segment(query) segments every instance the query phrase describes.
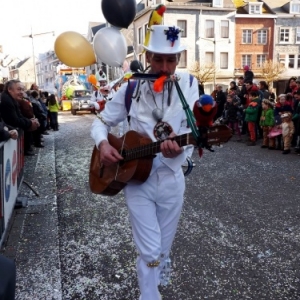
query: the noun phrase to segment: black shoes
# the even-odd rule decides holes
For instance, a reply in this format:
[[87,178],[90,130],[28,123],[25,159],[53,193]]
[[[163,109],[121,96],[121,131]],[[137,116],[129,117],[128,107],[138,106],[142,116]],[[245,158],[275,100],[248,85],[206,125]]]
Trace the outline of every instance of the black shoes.
[[286,150],[285,150],[281,153],[284,154],[289,154],[290,153],[290,149]]
[[268,148],[268,146],[264,145],[262,145],[261,148]]

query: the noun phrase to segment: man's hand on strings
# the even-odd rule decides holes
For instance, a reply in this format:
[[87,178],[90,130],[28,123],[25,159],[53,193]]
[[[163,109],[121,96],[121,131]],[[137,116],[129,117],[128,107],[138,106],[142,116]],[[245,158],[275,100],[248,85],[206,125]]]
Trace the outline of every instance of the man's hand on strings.
[[164,157],[168,158],[172,158],[176,157],[182,153],[183,152],[183,148],[179,146],[177,142],[172,140],[171,139],[171,138],[176,136],[177,135],[173,132],[172,132],[167,139],[162,142],[161,141],[160,148],[162,153]]
[[100,154],[100,161],[103,165],[108,166],[109,166],[120,161],[121,160],[123,160],[123,158],[116,149],[109,144],[108,141],[105,140],[101,142],[99,146]]

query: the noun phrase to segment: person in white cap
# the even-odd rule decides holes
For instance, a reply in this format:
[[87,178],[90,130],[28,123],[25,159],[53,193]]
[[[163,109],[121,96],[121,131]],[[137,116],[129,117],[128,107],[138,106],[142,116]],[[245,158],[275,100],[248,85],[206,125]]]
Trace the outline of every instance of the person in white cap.
[[[124,189],[135,244],[138,251],[137,264],[137,273],[140,292],[140,300],[160,300],[161,296],[158,289],[158,284],[168,284],[170,272],[170,251],[176,231],[182,208],[185,183],[183,172],[181,166],[192,150],[194,146],[180,147],[175,140],[167,139],[161,141],[161,137],[180,135],[191,131],[187,123],[186,115],[175,87],[173,81],[165,81],[160,92],[154,92],[152,81],[145,80],[138,84],[134,92],[139,94],[138,99],[133,99],[129,112],[131,129],[149,137],[153,141],[159,141],[161,153],[157,154],[153,161],[152,169],[148,178],[143,184],[129,182]],[[180,54],[185,48],[181,43],[181,29],[175,26],[153,25],[150,29],[150,38],[148,46],[145,46],[147,62],[150,66],[149,73],[164,75],[177,75],[179,85],[190,107],[194,106],[195,101],[199,99],[198,82],[187,73],[180,73],[175,70],[179,62]],[[100,161],[105,166],[117,163],[123,159],[119,152],[108,143],[107,135],[111,128],[122,121],[128,116],[125,104],[126,85],[123,85],[114,96],[112,100],[107,103],[105,109],[92,124],[91,135],[100,151]]]

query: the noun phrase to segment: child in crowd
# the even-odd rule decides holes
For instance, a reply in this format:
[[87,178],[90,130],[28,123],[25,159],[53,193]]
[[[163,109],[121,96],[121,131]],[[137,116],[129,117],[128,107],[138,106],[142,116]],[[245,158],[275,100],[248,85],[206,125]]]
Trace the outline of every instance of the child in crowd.
[[246,121],[248,125],[248,129],[250,136],[250,140],[247,145],[250,146],[255,146],[256,144],[256,123],[258,119],[260,104],[259,106],[260,101],[258,91],[251,91],[249,95],[249,100],[250,102],[248,106],[245,111],[245,121]]
[[290,153],[291,143],[295,129],[294,131],[294,124],[292,120],[292,115],[290,112],[286,112],[286,113],[281,114],[282,123],[280,126],[282,129],[282,134],[284,145],[284,152],[283,150],[282,154],[288,154]]
[[235,93],[229,93],[227,96],[227,102],[225,103],[224,112],[224,118],[226,123],[234,132],[234,133],[238,135],[237,141],[241,141],[241,134],[239,126],[239,122],[238,117],[240,113],[239,110],[239,98],[235,97]]
[[272,128],[275,124],[273,108],[273,106],[269,99],[264,99],[262,103],[262,113],[260,119],[260,125],[263,131],[263,144],[260,148],[268,148],[271,150],[275,149],[275,139],[273,138],[269,138],[268,136]]
[[50,122],[51,126],[54,131],[58,131],[58,117],[59,105],[56,99],[54,94],[51,94],[49,98],[48,106],[50,117]]
[[[291,112],[292,114],[292,108],[286,100],[286,94],[280,94],[277,99],[277,103],[275,105],[274,114],[275,120],[275,124],[276,126],[280,126],[282,121],[281,116],[284,112]],[[282,135],[280,135],[276,137],[277,146],[276,144],[276,150],[282,150]]]

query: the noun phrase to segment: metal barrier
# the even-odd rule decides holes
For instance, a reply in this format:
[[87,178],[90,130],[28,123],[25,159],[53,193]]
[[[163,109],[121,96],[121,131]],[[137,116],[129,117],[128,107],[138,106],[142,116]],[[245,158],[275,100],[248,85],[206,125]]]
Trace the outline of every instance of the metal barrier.
[[0,187],[0,248],[3,241],[9,222],[11,218],[16,201],[19,191],[21,185],[23,180],[24,166],[24,136],[23,131],[19,130],[19,136],[17,140],[8,139],[8,141],[0,143]]

